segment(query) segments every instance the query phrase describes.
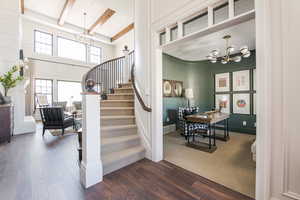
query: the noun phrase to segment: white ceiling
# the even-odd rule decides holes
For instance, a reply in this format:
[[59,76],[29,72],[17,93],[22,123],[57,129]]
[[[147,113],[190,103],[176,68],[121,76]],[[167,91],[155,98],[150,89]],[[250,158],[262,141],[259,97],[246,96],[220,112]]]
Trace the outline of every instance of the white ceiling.
[[[222,39],[222,37],[229,34],[233,37],[230,40],[229,44],[235,47],[237,53],[241,46],[247,45],[251,50],[255,49],[255,19],[248,21],[231,27],[199,38],[186,41],[177,45],[170,49],[164,50],[163,51],[168,54],[181,59],[184,60],[192,61],[207,60],[206,56],[208,55],[211,50],[218,49],[222,53],[224,52],[225,48],[225,40]],[[222,56],[225,54],[220,54]]]
[[[86,20],[87,24],[88,29],[105,11],[108,8],[115,10],[116,12],[105,24],[96,28],[95,32],[103,35],[109,37],[111,37],[133,22],[134,22],[134,0],[76,0],[74,6],[68,14],[66,21],[68,23],[84,28],[84,20],[83,13],[86,12],[87,14]],[[44,15],[53,18],[58,19],[62,10],[66,0],[25,0],[25,8]]]

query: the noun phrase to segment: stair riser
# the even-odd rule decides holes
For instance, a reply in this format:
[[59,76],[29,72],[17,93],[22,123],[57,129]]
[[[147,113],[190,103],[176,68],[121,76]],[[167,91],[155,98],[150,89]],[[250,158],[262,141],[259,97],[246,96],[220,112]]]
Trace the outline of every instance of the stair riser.
[[133,118],[126,119],[128,118],[124,119],[101,119],[101,126],[106,126],[121,125],[131,125],[135,124],[135,119]]
[[128,89],[124,89],[118,90],[120,89],[115,89],[114,92],[116,94],[130,93],[133,93],[133,89],[129,88]]
[[119,169],[124,167],[130,164],[138,161],[144,158],[145,157],[145,153],[146,152],[142,151],[128,157],[124,157],[123,159],[117,161],[117,162],[106,164],[104,164],[103,169],[103,171],[104,175],[108,174]]
[[123,128],[125,129],[109,130],[101,130],[101,137],[114,137],[125,136],[130,135],[137,134],[137,128]]
[[101,102],[101,107],[134,107],[134,102]]
[[133,100],[134,98],[134,96],[132,95],[108,95],[108,100]]
[[116,110],[117,109],[109,109],[111,110],[104,109],[106,110],[101,110],[101,116],[114,116],[119,115],[126,116],[124,115],[128,116],[126,115],[130,116],[134,115],[134,109],[122,109],[124,110],[120,109]]
[[114,152],[121,151],[134,146],[140,145],[140,139],[138,138],[128,141],[125,141],[120,143],[114,144],[109,144],[103,145],[101,146],[101,150],[102,156],[105,154]]
[[132,84],[130,83],[126,83],[124,84],[119,84],[119,88],[131,88],[132,86]]

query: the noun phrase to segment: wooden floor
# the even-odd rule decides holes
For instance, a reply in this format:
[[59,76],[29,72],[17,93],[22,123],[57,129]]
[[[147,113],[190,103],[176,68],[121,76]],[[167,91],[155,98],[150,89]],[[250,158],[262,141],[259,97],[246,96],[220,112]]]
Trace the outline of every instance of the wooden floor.
[[14,137],[10,144],[0,144],[0,199],[11,200],[115,200],[191,200],[195,199],[204,200],[249,200],[252,198],[247,197],[176,166],[165,161],[155,163],[145,159],[105,176],[103,182],[94,186],[87,190],[82,188],[79,181],[79,170],[77,162],[77,141],[76,135],[67,135],[63,137],[55,137],[47,133],[43,139],[40,133],[41,129],[38,129],[36,134],[30,134]]

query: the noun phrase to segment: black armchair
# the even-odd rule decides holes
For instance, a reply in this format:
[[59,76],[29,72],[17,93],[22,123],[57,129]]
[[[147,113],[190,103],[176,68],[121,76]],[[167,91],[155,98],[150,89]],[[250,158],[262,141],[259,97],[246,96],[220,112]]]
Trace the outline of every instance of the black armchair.
[[43,125],[43,137],[46,129],[62,129],[62,135],[64,135],[64,133],[65,129],[72,126],[74,129],[75,125],[75,121],[73,117],[71,116],[65,116],[64,113],[63,107],[42,107],[44,108],[40,108],[40,112]]

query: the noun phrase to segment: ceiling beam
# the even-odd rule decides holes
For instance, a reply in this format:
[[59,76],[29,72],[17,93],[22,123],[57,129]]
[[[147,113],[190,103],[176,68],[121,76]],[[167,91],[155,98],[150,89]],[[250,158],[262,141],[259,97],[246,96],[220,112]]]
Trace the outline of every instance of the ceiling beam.
[[111,40],[112,42],[118,39],[126,34],[133,29],[134,29],[134,23],[131,24],[127,26],[127,27],[123,29],[118,33],[111,38]]
[[24,0],[20,0],[21,14],[24,14],[25,12]]
[[58,21],[58,25],[63,26],[68,15],[68,13],[71,9],[73,6],[75,2],[75,0],[66,0],[65,4],[64,5],[63,9],[61,13]]
[[102,25],[106,22],[107,22],[109,18],[111,18],[114,13],[115,15],[115,11],[109,8],[97,19],[97,21],[89,28],[88,33],[91,34],[92,34],[97,26]]

